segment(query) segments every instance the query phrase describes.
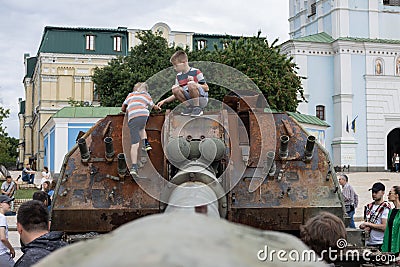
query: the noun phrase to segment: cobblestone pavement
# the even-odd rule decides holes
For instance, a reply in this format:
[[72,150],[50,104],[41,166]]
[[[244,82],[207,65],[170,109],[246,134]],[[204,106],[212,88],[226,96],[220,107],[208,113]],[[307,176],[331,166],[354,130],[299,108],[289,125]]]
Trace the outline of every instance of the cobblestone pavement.
[[[371,192],[367,190],[372,187],[373,183],[378,181],[383,183],[386,187],[385,200],[387,200],[387,194],[392,186],[396,185],[400,185],[400,173],[380,172],[361,172],[359,173],[346,173],[349,178],[349,182],[353,187],[359,196],[359,206],[356,210],[355,219],[357,226],[362,221],[363,207],[366,204],[372,201]],[[16,251],[16,255],[15,260],[16,260],[23,254],[20,250],[19,235],[16,230],[16,216],[8,216],[7,219],[10,228],[9,235],[9,239]],[[35,179],[35,183],[38,184],[40,183],[40,174],[38,174]],[[18,174],[14,173],[16,174],[12,174],[13,178],[17,179]]]

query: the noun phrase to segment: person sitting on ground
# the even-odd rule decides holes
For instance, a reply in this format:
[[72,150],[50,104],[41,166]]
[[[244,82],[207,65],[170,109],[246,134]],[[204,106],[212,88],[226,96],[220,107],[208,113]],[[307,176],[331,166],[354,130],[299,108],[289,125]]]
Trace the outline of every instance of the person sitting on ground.
[[20,238],[24,245],[21,248],[23,254],[14,265],[16,267],[27,267],[33,265],[54,251],[68,244],[62,240],[63,232],[49,232],[49,215],[46,207],[40,202],[36,200],[32,200],[22,203],[18,211],[17,218],[17,230],[20,235]]
[[15,251],[8,239],[8,227],[7,220],[5,214],[6,213],[10,211],[10,202],[14,200],[13,199],[6,195],[0,195],[0,251],[0,266],[5,267],[10,267],[14,266],[14,262],[13,258],[15,257]]
[[31,168],[30,164],[27,164],[25,168],[22,171],[22,181],[27,182],[29,183],[27,184],[34,184],[35,171],[31,169]]
[[6,176],[6,181],[4,182],[3,183],[1,187],[1,194],[9,196],[10,198],[13,197],[14,194],[16,189],[16,185],[12,179],[13,178],[9,175]]
[[138,171],[137,158],[139,147],[139,141],[143,139],[143,145],[145,150],[148,151],[152,149],[150,144],[147,139],[147,135],[145,129],[146,124],[150,113],[148,108],[152,108],[154,104],[151,97],[148,92],[148,87],[146,83],[136,83],[134,87],[132,92],[128,95],[123,103],[121,108],[122,112],[128,112],[128,126],[130,130],[131,146],[130,153],[132,164],[130,169],[130,173],[133,178],[138,178]]
[[364,211],[364,220],[366,221],[360,224],[360,229],[364,229],[364,231],[369,232],[369,237],[366,242],[367,246],[372,246],[380,249],[382,245],[384,237],[384,233],[386,226],[389,211],[391,208],[390,204],[383,199],[385,192],[385,187],[382,183],[378,182],[373,184],[372,188],[368,189],[372,192],[372,198],[374,201],[365,206]]
[[321,212],[316,216],[311,218],[307,221],[305,225],[300,226],[300,239],[308,246],[312,249],[327,262],[330,263],[333,261],[329,258],[330,253],[328,253],[329,249],[334,250],[339,250],[338,241],[342,239],[345,240],[347,239],[346,227],[341,219],[333,214],[328,212]]
[[172,102],[176,99],[185,104],[185,108],[181,114],[187,116],[197,117],[203,115],[203,110],[206,106],[208,102],[208,94],[209,88],[202,72],[198,69],[189,66],[187,54],[184,51],[180,50],[171,55],[170,62],[173,64],[174,68],[178,73],[176,76],[175,85],[172,86],[172,91],[173,95],[157,103],[157,105],[160,109],[163,104]]

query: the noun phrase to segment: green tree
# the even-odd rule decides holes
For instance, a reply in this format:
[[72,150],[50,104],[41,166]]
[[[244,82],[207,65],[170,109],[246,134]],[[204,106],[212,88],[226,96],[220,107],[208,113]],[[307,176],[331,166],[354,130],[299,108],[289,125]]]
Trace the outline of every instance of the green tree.
[[9,137],[7,132],[6,131],[6,127],[3,126],[3,120],[9,117],[10,111],[7,109],[2,108],[4,107],[0,107],[0,164],[6,166],[4,167],[8,167],[15,166],[17,157],[18,155],[17,151],[18,143],[18,139],[11,137]]
[[[228,38],[220,42],[224,42],[224,48],[220,48],[215,45],[212,52],[202,50],[198,51],[193,51],[189,56],[190,60],[205,60],[224,64],[234,68],[243,73],[250,78],[266,97],[271,108],[286,111],[295,111],[299,101],[304,101],[303,90],[301,86],[301,78],[297,74],[297,67],[293,60],[285,55],[281,54],[279,47],[275,45],[279,39],[276,39],[270,46],[266,38],[260,37],[261,33],[260,31],[257,36],[237,39]],[[210,85],[210,97],[221,100],[227,92],[226,88],[217,87]],[[251,88],[240,88],[243,82],[233,77],[230,87],[239,90],[245,90]]]
[[[304,100],[301,84],[301,79],[296,73],[297,68],[292,59],[280,53],[276,39],[270,46],[265,38],[260,37],[261,31],[257,36],[248,38],[232,39],[228,37],[222,41],[224,45],[224,49],[215,46],[213,51],[203,50],[188,51],[189,61],[209,61],[227,65],[245,74],[261,91],[266,97],[271,107],[280,110],[295,111],[299,101]],[[108,66],[96,69],[93,78],[103,106],[119,106],[136,82],[148,81],[153,98],[157,99],[166,92],[169,92],[174,80],[175,74],[169,61],[170,56],[177,50],[169,47],[167,41],[160,36],[154,34],[150,31],[145,31],[138,34],[141,44],[134,47],[128,56],[115,59],[110,62]],[[210,97],[221,100],[230,91],[225,87],[210,84]],[[229,88],[245,90],[250,88],[243,88],[243,81],[234,78],[229,78]],[[216,77],[226,78],[224,73],[212,68],[207,70],[201,69],[207,78],[210,73]]]
[[[120,57],[111,61],[108,65],[103,68],[96,68],[92,77],[93,81],[96,85],[96,89],[101,101],[101,106],[120,106],[129,92],[131,92],[134,85],[138,82],[142,82],[147,80],[158,72],[171,66],[169,60],[175,49],[169,47],[167,41],[162,37],[158,35],[154,35],[151,31],[143,31],[136,34],[141,43],[133,48],[127,57]],[[165,84],[160,81],[157,84]],[[172,84],[168,84],[170,89]]]

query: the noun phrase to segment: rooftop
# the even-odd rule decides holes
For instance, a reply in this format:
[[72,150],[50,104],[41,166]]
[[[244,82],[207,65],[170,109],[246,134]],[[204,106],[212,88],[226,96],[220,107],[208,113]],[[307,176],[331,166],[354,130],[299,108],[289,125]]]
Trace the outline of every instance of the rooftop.
[[53,118],[103,118],[107,116],[108,115],[115,115],[121,112],[121,108],[119,107],[65,107],[57,111],[53,116]]
[[328,127],[330,127],[330,125],[324,121],[315,116],[311,115],[302,114],[297,112],[286,112],[297,121],[300,123],[304,123],[314,125]]
[[326,43],[330,43],[334,41],[335,41],[331,36],[324,32],[320,33],[307,36],[300,37],[295,39],[293,39],[293,41],[310,42]]
[[325,43],[331,43],[338,40],[342,41],[363,42],[377,43],[390,44],[400,44],[400,40],[386,39],[373,39],[369,38],[349,37],[341,37],[335,40],[328,34],[324,32],[316,34],[311,35],[307,36],[305,36],[293,39],[292,41],[308,42]]

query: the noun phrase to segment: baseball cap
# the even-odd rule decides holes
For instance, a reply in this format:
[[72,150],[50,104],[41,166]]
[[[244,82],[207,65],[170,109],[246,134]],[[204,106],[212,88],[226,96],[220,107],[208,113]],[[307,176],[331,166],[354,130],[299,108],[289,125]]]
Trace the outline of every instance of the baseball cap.
[[370,192],[372,189],[372,192],[377,192],[383,190],[381,191],[385,191],[385,187],[382,183],[379,182],[375,183],[374,183],[372,187],[372,188],[369,189]]
[[11,198],[6,195],[0,195],[0,203],[9,202],[13,201],[15,199],[13,198],[15,197]]

